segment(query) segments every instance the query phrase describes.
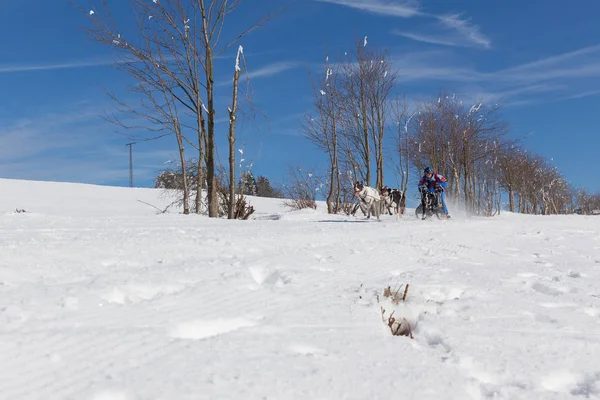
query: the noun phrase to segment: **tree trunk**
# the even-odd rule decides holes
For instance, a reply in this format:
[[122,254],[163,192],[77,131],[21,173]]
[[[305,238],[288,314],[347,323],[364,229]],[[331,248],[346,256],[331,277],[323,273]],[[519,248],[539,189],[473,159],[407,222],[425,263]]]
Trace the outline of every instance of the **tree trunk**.
[[335,160],[336,164],[336,172],[337,170],[336,177],[336,198],[335,196],[336,211],[335,209],[336,214],[339,212],[341,200],[340,201],[341,193],[341,186],[339,168],[339,162],[337,154],[337,150],[336,152],[336,156]]
[[195,214],[201,214],[202,198],[202,191],[204,175],[202,171],[203,171],[203,166],[202,164],[203,160],[201,155],[203,151],[199,150],[200,155],[197,162],[196,190],[195,209]]
[[197,173],[196,202],[195,200],[196,214],[201,214],[204,181],[205,179],[203,163],[206,163],[204,150],[207,145],[207,138],[205,122],[203,115],[202,104],[198,94],[197,103],[197,119],[198,141],[198,150]]
[[239,46],[238,53],[233,82],[232,106],[229,110],[229,123],[230,121],[228,138],[229,142],[229,196],[228,219],[235,219],[235,209],[236,205],[235,194],[235,132],[237,108],[238,86],[240,72],[239,63],[240,53],[243,47]]
[[[368,122],[367,105],[367,101],[366,94],[364,86],[364,80],[361,76],[359,88],[360,102],[360,108],[362,120],[362,133],[364,144],[364,159],[366,171],[365,183],[366,187],[371,185],[370,181],[371,177],[371,157]],[[359,64],[363,61],[359,56]]]
[[383,138],[381,134],[380,139],[380,140],[378,144],[377,165],[377,174],[376,187],[379,191],[384,185],[384,175],[383,142]]
[[[331,162],[330,171],[330,186],[326,201],[327,203],[328,213],[330,214],[334,213],[333,200],[336,189],[336,182],[339,181],[338,167],[337,164],[337,142],[334,132],[333,137]],[[335,210],[337,213],[337,204]]]
[[463,178],[464,180],[463,185],[463,189],[465,204],[465,206],[467,213],[468,216],[471,211],[469,205],[469,172],[467,162],[467,157],[465,152],[463,151]]
[[335,173],[336,169],[335,162],[332,162],[330,168],[330,186],[328,194],[326,199],[328,214],[334,214],[333,200],[335,188]]
[[215,123],[214,94],[213,59],[211,43],[208,37],[208,28],[205,14],[203,17],[203,31],[205,36],[206,52],[205,68],[206,80],[207,104],[208,109],[207,112],[207,137],[206,160],[207,185],[208,197],[208,209],[209,217],[218,217],[218,195],[215,165]]
[[[183,212],[186,216],[190,213],[189,204],[189,192],[188,179],[184,149],[182,135],[180,128],[176,126],[176,137],[178,145],[180,159],[182,171],[182,175],[183,205]],[[179,123],[177,120],[177,126]]]

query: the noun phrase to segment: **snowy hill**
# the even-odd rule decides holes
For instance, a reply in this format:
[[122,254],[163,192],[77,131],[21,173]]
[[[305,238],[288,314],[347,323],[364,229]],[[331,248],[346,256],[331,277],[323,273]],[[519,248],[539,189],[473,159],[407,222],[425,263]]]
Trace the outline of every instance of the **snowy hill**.
[[[505,213],[498,217],[422,222],[408,215],[398,222],[391,216],[383,216],[381,224],[363,217],[328,216],[323,210],[288,212],[277,199],[250,199],[257,210],[254,221],[227,221],[174,213],[158,215],[152,206],[165,207],[172,202],[158,190],[0,179],[0,399],[391,399],[566,399],[600,398],[600,228],[597,217],[567,216],[537,217]],[[393,336],[382,320],[382,309],[410,325],[413,337]],[[409,284],[406,299],[395,304],[382,294],[387,286],[404,289]]]
[[[18,209],[30,212],[54,215],[73,216],[101,216],[105,217],[124,216],[144,216],[155,215],[158,210],[163,210],[176,200],[174,196],[159,189],[114,187],[72,183],[16,180],[0,179],[0,214]],[[257,210],[258,215],[272,212],[281,213],[285,210],[280,200],[252,197],[251,202]],[[181,207],[169,207],[169,212],[174,213],[181,212]]]

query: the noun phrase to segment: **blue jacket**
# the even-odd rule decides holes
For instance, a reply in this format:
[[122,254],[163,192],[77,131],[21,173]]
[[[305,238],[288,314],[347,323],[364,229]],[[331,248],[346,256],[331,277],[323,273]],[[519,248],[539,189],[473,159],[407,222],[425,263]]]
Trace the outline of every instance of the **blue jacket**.
[[445,189],[447,186],[447,181],[445,177],[439,174],[435,173],[433,173],[431,178],[427,178],[426,174],[421,178],[418,185],[421,186],[425,186],[429,189],[435,189],[436,185],[438,185]]

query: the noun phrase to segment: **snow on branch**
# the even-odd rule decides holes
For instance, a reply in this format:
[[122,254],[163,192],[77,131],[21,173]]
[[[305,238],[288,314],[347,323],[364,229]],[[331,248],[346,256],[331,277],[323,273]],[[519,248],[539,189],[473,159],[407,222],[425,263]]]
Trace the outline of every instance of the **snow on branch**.
[[240,45],[238,48],[238,50],[236,58],[235,71],[241,71],[241,69],[239,65],[240,59],[241,54],[243,54],[243,47]]
[[481,101],[480,103],[473,105],[469,111],[469,114],[473,113],[477,113],[481,107],[482,105]]

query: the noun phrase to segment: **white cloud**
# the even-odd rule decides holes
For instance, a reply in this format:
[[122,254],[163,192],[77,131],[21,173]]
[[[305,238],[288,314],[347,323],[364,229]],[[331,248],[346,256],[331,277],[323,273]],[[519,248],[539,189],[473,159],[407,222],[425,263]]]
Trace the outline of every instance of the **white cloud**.
[[427,32],[410,32],[395,30],[391,33],[416,41],[445,46],[468,47],[491,48],[491,40],[480,32],[480,27],[471,24],[468,20],[462,19],[457,15],[451,15],[449,16],[432,16],[437,21],[433,24],[431,24],[426,27]]
[[600,45],[593,45],[576,50],[552,56],[547,57],[542,59],[527,63],[518,66],[512,67],[509,70],[515,71],[534,68],[545,67],[551,66],[562,62],[569,61],[580,56],[589,55],[597,55],[600,51]]
[[462,99],[468,103],[474,103],[481,101],[488,103],[500,103],[506,107],[537,103],[542,99],[549,96],[540,97],[539,95],[559,92],[567,89],[566,85],[543,83],[545,84],[538,84],[508,88],[491,84],[487,84],[486,88],[478,87],[467,87],[462,89],[460,94]]
[[392,57],[393,66],[398,69],[398,80],[402,82],[421,81],[425,80],[430,81],[457,82],[471,82],[485,80],[487,75],[471,68],[458,65],[455,61],[452,53],[445,50],[436,50],[434,51],[421,51],[409,53],[403,53],[397,56]]
[[[125,137],[121,138],[114,133],[115,127],[98,117],[104,112],[101,108],[85,108],[67,111],[36,115],[11,122],[0,121],[0,173],[3,177],[38,180],[70,181],[103,184],[128,179],[129,149],[124,145],[127,141]],[[175,151],[156,148],[168,142],[163,141],[157,144],[140,142],[133,148],[134,158],[134,181],[145,181],[153,179],[165,160],[178,158]]]
[[[474,46],[486,48],[491,48],[492,44],[491,39],[482,33],[479,26],[475,25],[468,19],[459,14],[454,14],[440,15],[427,13],[420,11],[418,0],[391,1],[393,0],[315,0],[321,2],[344,6],[367,12],[384,16],[400,17],[404,18],[419,17],[436,20],[441,27],[435,27],[435,33],[394,32],[397,34],[413,40],[434,44],[454,46]],[[452,31],[449,35],[448,31]]]
[[93,67],[111,65],[116,62],[113,60],[102,59],[104,60],[86,60],[69,62],[59,63],[34,64],[20,65],[0,65],[0,74],[5,73],[27,72],[38,71],[62,69],[81,68]]
[[275,62],[277,63],[270,64],[255,70],[249,67],[248,71],[250,78],[253,79],[264,77],[269,77],[297,67],[300,65],[296,62]]
[[465,40],[470,43],[486,48],[491,48],[491,40],[486,36],[480,32],[480,28],[470,22],[470,20],[462,18],[458,13],[453,15],[443,15],[435,17],[444,25],[455,31]]
[[531,62],[512,67],[499,71],[495,74],[496,78],[509,81],[520,80],[518,81],[536,82],[555,79],[574,78],[583,78],[600,77],[600,45],[586,47],[581,49],[547,57]]
[[451,46],[460,46],[460,45],[444,36],[439,36],[424,34],[405,32],[395,30],[392,32],[396,35],[404,37],[413,40],[426,43],[442,45]]
[[87,108],[62,113],[44,114],[17,120],[11,123],[2,123],[0,130],[0,158],[5,160],[18,159],[35,156],[44,152],[63,149],[74,149],[91,142],[95,138],[88,136],[88,130],[94,126],[94,122],[100,121],[101,108]]
[[382,15],[407,18],[419,15],[419,9],[418,2],[409,0],[402,1],[382,0],[370,0],[366,1],[362,0],[317,0],[315,1],[323,2],[345,6],[372,13]]
[[394,65],[401,70],[404,79],[415,80],[424,78],[442,80],[453,80],[477,82],[486,81],[498,81],[504,84],[532,84],[547,81],[557,81],[569,79],[600,78],[600,46],[591,46],[582,49],[548,57],[499,70],[487,72],[479,71],[475,69],[458,65],[453,54],[448,51],[424,51],[409,53],[403,53],[393,58]]
[[398,81],[402,83],[415,82],[441,82],[445,85],[461,91],[470,98],[484,97],[489,101],[501,100],[505,104],[513,105],[565,100],[600,95],[600,46],[591,46],[585,48],[543,58],[511,67],[493,71],[482,71],[463,64],[463,59],[457,58],[450,49],[443,50],[403,53],[392,58],[393,65],[399,69]]
[[557,99],[560,101],[565,100],[578,99],[588,97],[596,96],[600,95],[600,90],[595,90],[591,91],[586,91],[578,93],[577,93]]
[[[283,61],[270,64],[264,66],[256,69],[248,68],[248,76],[251,80],[254,79],[270,77],[292,69],[297,68],[300,64],[296,62]],[[231,85],[233,80],[232,78],[222,81],[217,84],[219,86]],[[242,77],[245,77],[245,71],[242,72]]]

